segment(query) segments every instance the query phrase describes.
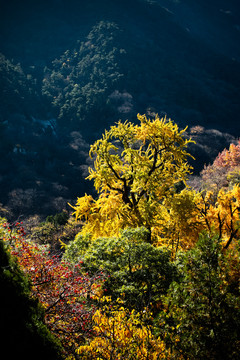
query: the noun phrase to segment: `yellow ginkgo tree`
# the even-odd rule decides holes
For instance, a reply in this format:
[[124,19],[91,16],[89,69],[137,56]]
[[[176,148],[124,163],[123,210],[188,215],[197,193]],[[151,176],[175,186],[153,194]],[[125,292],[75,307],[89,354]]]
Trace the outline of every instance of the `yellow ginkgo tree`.
[[88,179],[93,180],[95,188],[99,194],[98,198],[94,199],[89,195],[79,198],[74,208],[77,219],[84,220],[83,233],[91,233],[93,237],[117,235],[120,229],[128,227],[146,227],[149,231],[149,241],[153,242],[164,200],[176,191],[177,184],[185,181],[192,168],[187,161],[190,155],[187,151],[188,142],[192,142],[184,136],[185,129],[180,131],[178,127],[171,119],[155,117],[155,119],[149,119],[144,115],[138,115],[139,124],[128,122],[119,122],[103,134],[102,138],[95,142],[90,149],[90,155],[94,160],[94,169],[90,168]]

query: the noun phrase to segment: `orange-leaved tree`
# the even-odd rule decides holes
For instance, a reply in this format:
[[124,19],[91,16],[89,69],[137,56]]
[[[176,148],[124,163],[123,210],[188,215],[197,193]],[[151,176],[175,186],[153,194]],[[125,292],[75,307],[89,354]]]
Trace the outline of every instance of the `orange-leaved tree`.
[[221,189],[221,187],[227,187],[231,182],[235,183],[239,183],[240,175],[240,142],[239,140],[237,144],[230,143],[229,149],[225,149],[221,152],[218,155],[212,164],[205,166],[201,173],[203,185],[205,187],[217,191]]

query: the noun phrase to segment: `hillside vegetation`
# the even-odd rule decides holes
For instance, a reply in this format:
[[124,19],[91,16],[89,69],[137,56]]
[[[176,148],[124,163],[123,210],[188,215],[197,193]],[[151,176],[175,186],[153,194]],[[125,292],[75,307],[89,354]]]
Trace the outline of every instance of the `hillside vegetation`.
[[240,160],[239,121],[240,47],[239,1],[141,0],[92,1],[70,0],[3,1],[0,14],[0,252],[1,316],[3,331],[3,343],[10,358],[68,360],[238,360],[240,351]]
[[[1,199],[1,203],[11,211],[13,216],[39,214],[46,215],[60,211],[68,201],[87,191],[84,180],[89,162],[88,156],[89,144],[99,138],[104,130],[120,119],[134,121],[138,112],[153,116],[157,113],[171,117],[183,128],[187,125],[197,141],[196,145],[191,144],[191,152],[197,159],[194,165],[196,173],[202,169],[203,164],[213,160],[217,153],[230,144],[239,133],[238,117],[239,111],[239,6],[237,1],[202,1],[198,5],[187,0],[177,1],[166,0],[150,1],[137,0],[123,1],[74,1],[56,0],[32,2],[25,0],[21,2],[5,2],[2,6],[0,26],[0,83],[1,103],[0,107]],[[197,125],[202,127],[201,131],[194,131]]]
[[[44,323],[52,333],[52,337],[45,331],[50,349],[62,352],[52,358],[109,360],[186,359],[226,359],[237,360],[240,348],[240,296],[239,292],[240,246],[239,218],[240,214],[240,146],[233,144],[218,155],[212,165],[205,167],[198,179],[198,187],[193,180],[191,185],[187,183],[191,168],[187,160],[191,156],[186,150],[189,141],[175,123],[166,118],[149,119],[144,115],[138,115],[138,123],[120,122],[109,130],[91,146],[90,155],[95,157],[94,168],[89,168],[89,179],[93,179],[98,195],[95,199],[90,195],[79,197],[74,206],[74,217],[68,218],[66,213],[48,217],[46,222],[39,225],[32,220],[11,223],[4,219],[0,218],[0,230],[1,240],[21,269],[31,281],[31,296],[42,304],[44,311]],[[0,266],[5,277],[9,273],[4,264]],[[21,337],[24,347],[27,340]]]

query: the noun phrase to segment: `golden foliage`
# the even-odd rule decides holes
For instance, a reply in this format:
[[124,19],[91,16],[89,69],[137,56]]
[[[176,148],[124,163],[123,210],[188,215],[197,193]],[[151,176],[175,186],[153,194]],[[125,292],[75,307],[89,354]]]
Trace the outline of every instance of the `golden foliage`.
[[135,125],[130,122],[119,122],[103,135],[102,139],[98,140],[91,146],[90,156],[95,158],[94,169],[89,169],[88,179],[94,180],[94,185],[99,194],[98,200],[93,200],[91,196],[86,195],[78,200],[74,209],[76,218],[86,221],[82,232],[90,232],[93,237],[117,235],[120,229],[128,227],[137,227],[144,226],[151,231],[156,225],[156,220],[162,210],[162,205],[165,199],[175,191],[175,185],[181,181],[185,182],[192,167],[187,163],[187,157],[190,156],[186,150],[188,143],[192,140],[187,140],[183,135],[185,130],[179,131],[178,126],[169,119],[157,117],[153,120],[147,119],[146,115],[137,115],[141,125]]
[[140,314],[133,310],[130,312],[120,305],[111,306],[111,298],[108,298],[109,304],[105,305],[102,310],[97,310],[93,317],[93,321],[94,325],[93,330],[95,334],[94,338],[86,345],[80,346],[77,352],[84,360],[99,360],[103,359],[108,360],[114,359],[117,360],[128,360],[132,359],[141,360],[147,360],[168,359],[167,352],[162,340],[153,336],[151,326],[147,325],[147,321],[144,322],[149,314],[145,313],[145,319],[144,318],[144,314]]
[[205,212],[203,212],[204,219],[208,229],[210,232],[212,228],[213,229],[218,232],[219,236],[225,243],[225,249],[229,246],[233,239],[239,239],[239,231],[240,201],[240,188],[237,184],[231,189],[226,190],[222,188],[219,192],[215,203],[211,197],[212,193],[208,193],[203,201]]
[[153,234],[157,233],[155,237],[157,240],[156,245],[158,246],[165,245],[170,246],[175,253],[179,248],[186,249],[193,246],[198,239],[199,234],[204,228],[202,216],[199,211],[198,205],[201,198],[201,194],[187,188],[171,197],[166,199],[162,206],[161,211],[156,219],[156,225],[153,230]]
[[179,193],[174,195],[171,199],[168,198],[162,205],[161,210],[156,218],[156,225],[151,232],[156,240],[156,246],[164,245],[171,246],[174,252],[180,248],[185,249],[193,247],[198,240],[199,234],[203,231],[207,231],[211,237],[215,232],[225,243],[226,249],[234,239],[239,239],[240,215],[240,187],[236,185],[231,189],[222,189],[215,195],[210,191],[202,193],[186,188]]

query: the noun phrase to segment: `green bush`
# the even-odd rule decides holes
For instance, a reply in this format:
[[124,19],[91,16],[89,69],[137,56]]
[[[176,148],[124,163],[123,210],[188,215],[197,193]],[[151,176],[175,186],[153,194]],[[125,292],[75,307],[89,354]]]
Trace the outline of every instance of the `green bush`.
[[156,248],[147,242],[148,236],[148,230],[143,227],[135,229],[127,229],[123,231],[120,237],[106,238],[100,238],[92,242],[90,237],[79,235],[73,242],[68,245],[64,257],[69,260],[77,262],[81,261],[83,269],[88,272],[94,274],[100,270],[109,276],[104,285],[106,295],[111,295],[113,300],[119,297],[123,298],[127,307],[134,308],[139,311],[150,305],[153,307],[160,301],[162,293],[165,294],[175,274],[175,268],[171,261],[171,252],[165,248]]
[[227,256],[222,250],[223,247],[217,238],[211,238],[206,235],[203,235],[194,249],[185,253],[178,257],[177,263],[181,276],[179,282],[173,282],[166,298],[166,312],[163,312],[160,317],[161,331],[169,346],[174,349],[176,355],[176,359],[182,356],[190,360],[215,360],[226,359],[233,360],[237,359],[240,351],[240,313],[239,280],[236,282],[231,280],[233,270],[229,265]]

